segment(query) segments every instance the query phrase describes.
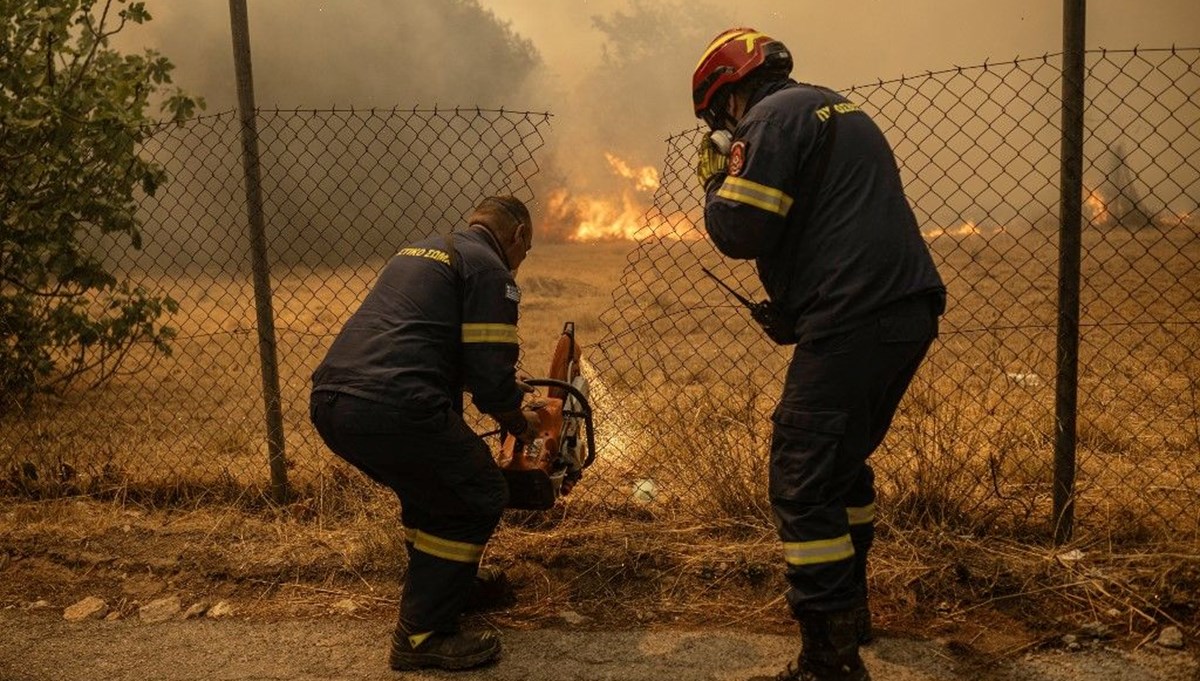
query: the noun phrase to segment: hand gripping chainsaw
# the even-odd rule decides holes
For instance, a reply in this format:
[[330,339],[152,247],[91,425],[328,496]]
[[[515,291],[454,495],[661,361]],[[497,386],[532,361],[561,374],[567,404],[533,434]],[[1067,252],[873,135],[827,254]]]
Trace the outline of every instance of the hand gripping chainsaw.
[[502,432],[498,463],[507,481],[510,495],[509,508],[533,510],[546,510],[552,507],[560,496],[567,495],[595,459],[595,447],[591,406],[588,401],[588,384],[581,372],[581,352],[575,338],[574,322],[567,322],[557,343],[547,378],[525,379],[527,385],[546,388],[546,397],[538,399],[536,410],[540,418],[539,434],[528,446],[509,433]]

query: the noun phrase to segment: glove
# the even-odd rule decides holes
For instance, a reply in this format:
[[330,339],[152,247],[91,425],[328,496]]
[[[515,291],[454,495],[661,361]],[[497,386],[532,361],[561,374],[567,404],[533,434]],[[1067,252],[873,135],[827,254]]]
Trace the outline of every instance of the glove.
[[527,444],[536,439],[540,433],[540,417],[534,410],[527,408],[521,408],[493,415],[504,430],[515,437],[521,442]]
[[537,412],[531,409],[526,408],[521,410],[521,415],[525,422],[525,426],[523,430],[518,433],[513,433],[521,443],[530,444],[537,438],[540,433],[540,417]]
[[726,171],[732,136],[726,130],[718,130],[704,137],[701,141],[698,148],[698,159],[696,169],[697,178],[703,190],[707,192],[711,183],[715,180],[723,177]]
[[531,386],[523,380],[517,378],[516,383],[518,388],[525,394],[534,396],[524,405],[524,409],[536,411],[547,405],[548,401],[537,396],[535,387]]

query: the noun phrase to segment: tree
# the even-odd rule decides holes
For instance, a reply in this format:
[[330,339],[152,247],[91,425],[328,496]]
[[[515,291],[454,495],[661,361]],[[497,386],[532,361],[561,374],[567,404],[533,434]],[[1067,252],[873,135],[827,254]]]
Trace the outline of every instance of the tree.
[[156,295],[114,275],[93,248],[102,239],[136,249],[142,247],[136,210],[138,191],[151,196],[167,176],[162,168],[139,156],[139,145],[152,131],[147,112],[155,102],[177,123],[189,118],[203,102],[170,87],[172,63],[151,49],[140,55],[121,54],[110,47],[110,38],[127,26],[151,20],[142,2],[123,0],[0,0],[0,167],[0,415],[40,391],[62,389],[86,377],[89,387],[104,383],[121,368],[135,344],[147,343],[158,352],[168,352],[173,331],[159,320],[178,306],[168,297]]

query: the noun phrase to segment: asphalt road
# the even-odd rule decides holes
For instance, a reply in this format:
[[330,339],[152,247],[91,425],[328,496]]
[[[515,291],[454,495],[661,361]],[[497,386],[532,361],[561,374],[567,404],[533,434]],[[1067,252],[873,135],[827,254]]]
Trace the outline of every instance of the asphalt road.
[[[500,663],[482,670],[456,673],[395,673],[387,669],[385,647],[391,624],[383,621],[331,617],[273,622],[238,620],[199,620],[146,624],[136,620],[67,622],[55,611],[0,610],[0,681],[158,681],[343,680],[348,681],[449,679],[511,681],[656,681],[738,680],[776,671],[796,652],[797,640],[793,637],[748,634],[732,630],[661,630],[590,631],[574,629],[501,630],[505,651]],[[1077,652],[1051,650],[982,665],[934,642],[884,638],[866,649],[864,656],[875,681],[975,680],[1016,681],[1200,681],[1200,667],[1192,654],[1147,646],[1132,653],[1096,646]]]

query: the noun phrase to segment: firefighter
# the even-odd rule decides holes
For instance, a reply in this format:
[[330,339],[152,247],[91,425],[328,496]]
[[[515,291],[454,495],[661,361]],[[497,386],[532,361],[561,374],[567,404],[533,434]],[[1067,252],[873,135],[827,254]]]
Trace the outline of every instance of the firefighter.
[[874,535],[874,475],[867,459],[883,440],[901,398],[934,339],[945,304],[945,289],[905,196],[891,148],[878,127],[856,104],[829,89],[791,80],[792,56],[782,43],[750,28],[735,28],[719,34],[705,50],[693,74],[694,112],[713,132],[702,139],[696,173],[705,194],[705,228],[715,247],[729,258],[754,259],[773,314],[758,320],[778,344],[795,345],[773,421],[768,489],[786,563],[789,606],[801,629],[802,653],[776,678],[812,681],[863,681],[869,678],[858,649],[871,638],[867,598],[867,558]]
[[478,568],[484,548],[496,527],[509,497],[505,481],[486,444],[463,420],[463,390],[471,392],[474,405],[520,439],[531,440],[539,428],[536,412],[521,408],[526,387],[516,377],[519,290],[513,276],[532,246],[532,223],[526,205],[510,195],[484,198],[468,217],[466,229],[404,246],[388,261],[368,295],[343,327],[314,373],[310,407],[312,421],[328,448],[377,482],[393,490],[400,500],[408,557],[397,626],[391,642],[390,666],[398,670],[423,668],[468,669],[497,659],[501,642],[490,632],[460,631],[459,615],[473,603],[503,594],[504,578],[499,571]]

